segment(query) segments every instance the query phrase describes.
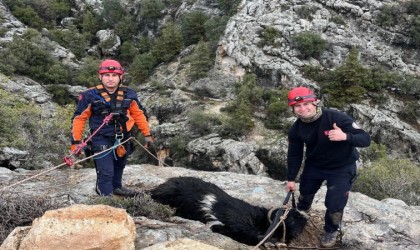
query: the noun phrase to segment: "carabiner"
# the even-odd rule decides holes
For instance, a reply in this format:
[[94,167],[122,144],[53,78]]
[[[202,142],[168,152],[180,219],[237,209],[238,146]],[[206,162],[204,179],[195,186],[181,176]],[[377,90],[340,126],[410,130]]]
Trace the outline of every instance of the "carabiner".
[[116,133],[115,136],[115,140],[117,141],[121,141],[124,137],[123,133]]

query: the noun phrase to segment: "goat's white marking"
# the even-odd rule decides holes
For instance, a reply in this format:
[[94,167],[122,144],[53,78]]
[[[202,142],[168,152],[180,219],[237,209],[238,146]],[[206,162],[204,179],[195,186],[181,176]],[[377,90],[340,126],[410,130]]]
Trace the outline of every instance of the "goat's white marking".
[[209,226],[218,225],[222,225],[224,224],[220,222],[214,214],[213,211],[213,206],[217,201],[216,196],[213,194],[208,194],[204,196],[204,198],[200,201],[201,207],[201,211],[205,212],[204,216],[208,221],[212,221],[212,225]]

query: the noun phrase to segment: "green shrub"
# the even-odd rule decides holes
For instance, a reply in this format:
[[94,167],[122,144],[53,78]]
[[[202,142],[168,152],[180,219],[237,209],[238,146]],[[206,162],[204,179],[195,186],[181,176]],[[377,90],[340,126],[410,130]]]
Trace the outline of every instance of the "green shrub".
[[420,15],[420,1],[418,0],[412,0],[408,1],[403,1],[401,2],[402,6],[406,9],[408,14],[413,15]]
[[256,76],[253,74],[249,74],[244,77],[244,78],[242,82],[239,86],[236,91],[237,95],[236,101],[242,102],[249,101],[252,105],[250,106],[255,107],[256,107],[262,104],[263,102],[262,95],[263,97],[263,91],[257,84]]
[[41,0],[30,0],[29,3],[44,21],[51,24],[51,26],[55,26],[60,24],[61,20],[66,17],[70,16],[71,12],[71,6],[70,1],[66,0],[47,0],[49,1]]
[[50,31],[51,37],[52,35],[52,40],[56,41],[57,42],[64,47],[69,49],[72,53],[74,53],[77,58],[83,58],[86,54],[85,49],[88,44],[88,42],[83,34],[79,33],[79,32],[75,26],[71,26],[70,29],[66,29],[60,30],[54,29]]
[[211,69],[214,63],[212,55],[207,43],[203,41],[200,41],[195,47],[193,52],[187,59],[190,63],[190,68],[188,71],[188,75],[192,80],[196,80],[204,77],[207,76],[207,72]]
[[359,86],[371,90],[377,90],[378,88],[373,81],[371,77],[371,73],[369,69],[365,67],[360,63],[358,50],[354,49],[351,49],[348,56],[342,65],[336,68],[335,72],[335,76],[338,82],[344,87]]
[[410,205],[419,206],[420,204],[420,168],[408,160],[406,159],[396,159],[382,158],[372,163],[372,165],[359,170],[359,176],[354,184],[353,191],[361,192],[373,198],[380,200],[387,198],[393,198],[402,200]]
[[169,145],[170,153],[171,157],[177,161],[183,161],[188,155],[188,153],[186,149],[187,147],[188,142],[185,136],[177,135],[169,139]]
[[223,120],[220,134],[225,138],[229,138],[238,139],[246,134],[252,130],[255,126],[252,115],[252,104],[248,101],[243,101],[236,104],[235,109],[229,112],[229,117]]
[[90,57],[86,57],[82,60],[82,64],[81,67],[74,73],[76,74],[75,79],[75,85],[78,85],[88,87],[92,87],[98,84],[99,84],[98,73],[98,69],[100,62],[100,60]]
[[262,39],[258,44],[259,47],[269,46],[278,47],[281,45],[275,40],[281,37],[281,35],[279,31],[275,28],[270,26],[265,28],[264,29],[262,32]]
[[29,26],[29,27],[34,28],[40,30],[44,27],[48,26],[47,25],[44,21],[33,8],[29,6],[24,6],[26,7],[22,7],[12,8],[12,11],[13,15],[23,23]]
[[346,23],[344,17],[341,15],[333,15],[330,19],[330,21],[335,23],[339,25],[346,25]]
[[420,95],[420,77],[416,77],[411,75],[404,75],[400,76],[399,81],[394,85],[398,90],[398,94],[403,98],[407,98],[407,95],[414,96],[412,97],[418,98]]
[[131,62],[138,53],[138,48],[134,45],[132,41],[126,41],[124,42],[123,42],[120,48],[120,55],[119,57],[121,61]]
[[312,7],[304,5],[297,9],[296,8],[296,13],[300,18],[309,20],[310,21],[314,20],[313,19],[312,13],[315,13],[316,9]]
[[134,16],[127,14],[127,15],[117,22],[115,26],[115,31],[122,41],[132,41],[135,36],[136,36],[139,29]]
[[82,16],[81,28],[82,28],[83,33],[88,34],[89,39],[87,40],[89,41],[93,38],[95,33],[99,30],[100,17],[93,11],[92,7],[86,7]]
[[221,9],[227,15],[232,16],[236,14],[237,12],[237,8],[238,6],[241,2],[241,0],[218,0],[219,9]]
[[71,104],[75,102],[74,101],[71,97],[71,94],[66,86],[60,85],[48,85],[47,90],[52,96],[53,101],[61,105]]
[[304,67],[302,71],[306,77],[314,80],[320,83],[321,87],[321,92],[329,96],[328,100],[325,100],[328,106],[342,108],[348,103],[356,103],[361,101],[368,92],[369,96],[378,103],[382,103],[386,100],[382,93],[387,89],[396,89],[395,93],[399,96],[405,99],[410,98],[415,98],[420,95],[420,79],[414,76],[401,74],[380,66],[376,66],[371,68],[366,67],[361,64],[358,57],[358,51],[355,49],[351,49],[349,55],[342,65],[338,66],[336,70],[323,70],[318,67],[312,67],[308,66]]
[[34,28],[39,30],[43,28],[52,28],[60,24],[61,20],[66,17],[70,16],[71,12],[71,5],[69,1],[65,0],[47,0],[49,1],[41,0],[5,0],[5,2],[12,12],[15,17],[30,27]]
[[[4,27],[0,27],[0,37],[4,37],[5,35],[9,30],[8,29]],[[4,18],[0,16],[0,20],[1,20]]]
[[392,27],[398,24],[399,23],[399,19],[401,16],[399,5],[383,5],[380,10],[375,19],[377,23],[381,26],[386,27]]
[[[8,70],[4,73],[15,73],[27,76],[35,80],[45,84],[68,83],[69,69],[65,67],[55,58],[48,52],[49,47],[43,43],[40,34],[35,30],[29,28],[26,33],[20,37],[15,37],[13,41],[3,44],[3,48],[0,52],[0,57],[9,59],[5,61],[0,62],[0,68]],[[60,75],[58,75],[52,71],[54,69],[60,71]]]
[[418,15],[414,17],[412,22],[411,23],[410,27],[409,32],[410,37],[412,37],[414,44],[418,49],[420,46],[420,15]]
[[0,89],[0,97],[3,105],[0,105],[0,147],[13,147],[22,150],[26,150],[30,149],[31,154],[28,161],[23,163],[21,167],[28,169],[35,169],[44,167],[41,162],[47,160],[56,163],[62,163],[63,154],[68,151],[70,131],[70,119],[75,109],[74,105],[70,105],[61,107],[56,107],[55,113],[46,113],[38,106],[33,103],[25,103],[18,101],[22,98]]
[[208,43],[209,41],[209,46],[212,52],[216,51],[220,37],[222,37],[224,33],[226,27],[227,21],[228,23],[229,17],[227,16],[218,16],[214,17],[214,16],[205,22],[205,38],[206,36]]
[[256,77],[253,73],[245,76],[241,84],[238,85],[236,92],[236,98],[226,107],[222,111],[227,112],[229,117],[223,121],[221,135],[225,137],[234,138],[238,138],[244,135],[249,132],[254,128],[253,115],[254,108],[259,106],[263,104],[263,92],[261,88],[257,86]]
[[164,6],[161,0],[145,0],[141,2],[140,16],[149,24],[154,24],[161,16],[161,11],[163,10]]
[[374,143],[376,142],[372,142],[370,146],[367,148],[363,148],[360,153],[362,158],[363,162],[372,161],[376,161],[382,158],[386,157],[387,153],[387,149],[385,145]]
[[184,44],[181,30],[175,23],[169,22],[166,26],[162,28],[161,32],[161,36],[157,38],[156,42],[153,47],[151,51],[153,55],[159,63],[162,62],[168,62],[174,58],[181,51],[184,46]]
[[364,67],[360,62],[358,58],[358,51],[354,49],[351,49],[349,55],[346,59],[345,62],[334,70],[328,73],[333,75],[325,77],[327,81],[321,84],[323,93],[331,96],[326,103],[328,106],[340,108],[344,107],[347,103],[358,103],[362,100],[368,89],[375,90],[377,83],[373,82],[371,72],[369,69]]
[[142,36],[139,40],[139,41],[136,47],[138,48],[140,54],[141,53],[145,53],[150,51],[152,47],[152,43],[148,37],[146,36]]
[[303,58],[308,59],[306,58],[312,57],[317,58],[325,51],[328,46],[328,44],[326,40],[322,39],[320,35],[316,33],[312,32],[301,32],[301,33],[294,35],[292,39],[294,40],[295,46],[301,53]]
[[178,8],[183,2],[183,0],[168,0],[167,2],[166,0],[166,5],[172,8]]
[[182,18],[181,23],[181,28],[183,36],[184,42],[186,46],[197,43],[201,40],[206,40],[205,34],[206,35],[205,23],[209,18],[204,12],[200,11],[194,11],[187,14]]
[[[25,105],[23,102],[19,101],[20,99],[10,94],[4,90],[0,88],[0,98],[2,101],[2,105],[0,105],[0,147],[14,147],[23,150],[27,149],[26,139],[24,134],[19,131],[22,129],[20,120],[23,119],[22,115],[25,110],[31,110],[36,109],[34,105]],[[41,110],[36,110],[37,114]],[[16,98],[16,100],[13,99]]]
[[280,129],[284,127],[283,118],[287,116],[290,109],[287,103],[287,98],[288,90],[270,90],[266,95],[268,105],[266,118],[264,120],[264,124],[266,128],[273,129]]
[[121,20],[128,14],[121,4],[121,1],[117,0],[103,0],[102,3],[103,5],[103,9],[100,15],[100,20],[102,20],[98,23],[102,26],[99,27],[99,29],[114,29],[115,25],[117,24],[116,20]]
[[418,126],[418,120],[420,117],[420,112],[418,108],[418,105],[417,100],[405,100],[404,104],[404,108],[399,112],[398,113],[399,118],[404,121],[414,126]]
[[200,109],[198,109],[191,111],[188,115],[188,121],[193,131],[199,134],[202,136],[209,134],[216,131],[219,126],[222,125],[222,121],[221,121],[220,117],[214,114],[210,114],[204,113],[204,111]]
[[144,82],[151,74],[152,73],[154,68],[157,64],[157,60],[156,59],[152,53],[142,53],[144,54],[136,55],[132,63],[129,70],[130,74],[134,81],[140,82]]

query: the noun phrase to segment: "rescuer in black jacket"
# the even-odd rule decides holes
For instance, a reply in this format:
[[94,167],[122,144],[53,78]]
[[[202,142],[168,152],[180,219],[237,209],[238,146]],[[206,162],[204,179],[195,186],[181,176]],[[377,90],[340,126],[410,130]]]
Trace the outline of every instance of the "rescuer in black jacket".
[[286,190],[296,190],[295,180],[301,167],[305,152],[304,168],[300,178],[300,194],[297,206],[298,210],[309,211],[315,195],[325,180],[327,184],[327,191],[325,199],[326,212],[325,216],[324,235],[321,241],[321,247],[331,247],[335,245],[344,209],[347,203],[350,189],[356,177],[356,162],[360,156],[355,147],[368,147],[371,141],[370,136],[354,122],[352,118],[346,114],[338,111],[318,107],[318,100],[313,91],[305,87],[298,87],[291,90],[288,95],[288,105],[292,107],[292,111],[298,118],[290,129],[288,135],[289,144],[288,149],[288,165]]

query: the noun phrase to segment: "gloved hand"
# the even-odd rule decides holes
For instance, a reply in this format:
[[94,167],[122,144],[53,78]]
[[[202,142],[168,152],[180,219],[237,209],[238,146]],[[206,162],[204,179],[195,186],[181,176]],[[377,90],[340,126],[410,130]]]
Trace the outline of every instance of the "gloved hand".
[[[78,157],[82,156],[84,153],[83,148],[82,147],[81,149],[82,145],[81,143],[74,143],[76,144],[72,144],[70,148],[70,153],[75,156]],[[76,152],[77,151],[79,152]]]
[[146,148],[150,146],[153,142],[153,139],[151,135],[147,136],[145,136],[145,145],[144,145]]

